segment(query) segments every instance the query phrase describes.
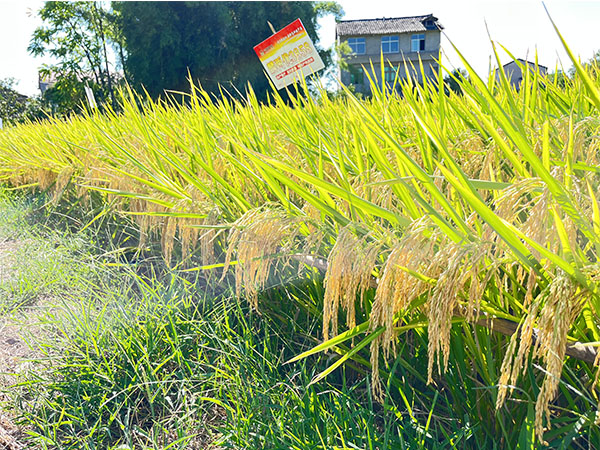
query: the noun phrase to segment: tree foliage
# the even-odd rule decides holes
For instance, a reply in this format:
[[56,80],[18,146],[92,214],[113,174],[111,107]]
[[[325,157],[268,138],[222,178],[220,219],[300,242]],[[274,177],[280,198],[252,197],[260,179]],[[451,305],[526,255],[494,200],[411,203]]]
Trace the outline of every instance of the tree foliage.
[[[155,99],[166,91],[185,91],[189,89],[189,76],[206,90],[218,94],[221,88],[243,91],[250,82],[259,97],[264,98],[269,88],[269,82],[252,47],[272,34],[268,22],[278,29],[300,17],[314,42],[318,41],[318,18],[332,13],[338,19],[343,11],[336,2],[113,2],[109,9],[106,2],[64,2],[48,1],[38,12],[44,24],[35,30],[28,50],[35,56],[52,56],[56,63],[42,67],[41,75],[55,81],[44,95],[45,102],[50,105],[55,113],[64,114],[78,109],[85,100],[84,86],[88,85],[93,90],[100,105],[109,101],[115,106],[114,94],[116,81],[125,79],[138,89],[144,87]],[[329,50],[319,49],[326,66],[331,64],[332,58]],[[117,68],[123,71],[117,78]]]
[[44,118],[45,114],[40,100],[36,98],[29,98],[17,92],[14,87],[14,80],[10,78],[0,80],[0,118],[4,126],[11,125],[15,125],[19,123],[23,123],[29,120],[34,120]]
[[[562,66],[559,70],[558,66],[554,71],[549,73],[549,78],[556,82],[559,87],[564,88],[567,84],[572,82],[574,79],[579,77],[575,67],[571,66],[567,71]],[[596,50],[591,58],[582,63],[583,67],[587,69],[587,75],[593,78],[598,78],[600,75],[600,50]]]
[[461,85],[467,81],[469,77],[468,73],[465,69],[459,68],[454,70],[448,75],[444,79],[444,83],[447,89],[451,90],[455,93],[460,95],[463,93],[462,90]]
[[[270,87],[259,60],[253,50],[254,46],[272,34],[267,20],[278,30],[299,17],[314,43],[318,41],[317,30],[317,18],[327,14],[341,15],[340,6],[333,2],[112,2],[126,50],[125,68],[135,85],[144,87],[154,98],[160,96],[166,90],[185,91],[189,89],[188,74],[206,90],[215,93],[219,93],[219,85],[229,89],[244,91],[247,83],[251,83],[258,95],[263,97]],[[320,49],[320,53],[326,65],[332,64],[330,51]]]
[[40,75],[57,80],[44,97],[59,112],[67,112],[78,106],[84,98],[84,85],[89,85],[98,97],[99,103],[111,99],[114,105],[114,91],[115,77],[114,64],[111,64],[111,46],[118,46],[112,13],[104,7],[102,2],[68,2],[47,1],[38,13],[44,24],[35,30],[28,49],[30,53],[36,56],[50,55],[57,62],[42,67]]

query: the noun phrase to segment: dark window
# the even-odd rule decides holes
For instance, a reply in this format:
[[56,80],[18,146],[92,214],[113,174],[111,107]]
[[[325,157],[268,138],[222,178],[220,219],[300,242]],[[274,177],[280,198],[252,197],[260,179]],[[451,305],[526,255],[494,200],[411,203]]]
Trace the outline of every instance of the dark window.
[[363,84],[364,82],[364,75],[362,67],[350,67],[349,72],[350,70],[350,83],[353,84]]
[[395,81],[399,68],[397,67],[391,67],[389,66],[384,68],[384,75],[385,81],[389,83],[393,83]]

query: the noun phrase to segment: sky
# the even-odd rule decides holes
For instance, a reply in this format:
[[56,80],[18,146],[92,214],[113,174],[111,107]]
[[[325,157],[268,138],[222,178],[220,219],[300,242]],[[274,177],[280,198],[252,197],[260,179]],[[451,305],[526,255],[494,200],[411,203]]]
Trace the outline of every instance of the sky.
[[[344,20],[434,14],[445,27],[441,45],[446,57],[445,63],[451,68],[464,66],[452,48],[450,41],[456,46],[481,76],[487,76],[492,50],[486,27],[486,22],[492,40],[503,45],[517,58],[532,59],[537,50],[539,63],[548,67],[550,71],[562,63],[565,69],[571,68],[571,64],[548,18],[541,1],[525,0],[454,0],[385,1],[379,0],[340,0],[345,13]],[[26,50],[34,29],[41,24],[35,13],[44,2],[30,0],[10,1],[0,0],[0,79],[11,77],[18,81],[17,90],[27,95],[38,94],[37,68],[48,60],[32,57]],[[591,59],[595,51],[600,50],[600,0],[547,0],[545,4],[571,49],[583,60]],[[335,23],[331,17],[321,20],[320,44],[326,48],[334,44],[335,38]],[[502,64],[510,60],[506,54],[501,53]]]
[[13,78],[17,81],[16,89],[23,94],[32,95],[39,93],[37,69],[44,61],[28,54],[27,49],[32,33],[41,22],[35,17],[35,13],[44,2],[27,0],[15,1],[6,1],[0,0],[0,79]]

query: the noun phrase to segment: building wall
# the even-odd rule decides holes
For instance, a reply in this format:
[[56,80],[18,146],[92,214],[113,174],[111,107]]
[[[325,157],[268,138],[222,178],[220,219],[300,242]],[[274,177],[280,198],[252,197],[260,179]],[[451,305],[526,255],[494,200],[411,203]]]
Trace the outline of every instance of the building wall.
[[[521,82],[523,78],[523,74],[521,69],[515,61],[511,61],[510,63],[504,65],[503,69],[510,84],[518,90],[519,90]],[[540,74],[546,74],[547,70],[545,66],[538,66]],[[520,62],[523,64],[528,64],[532,71],[535,71],[535,64],[530,62]],[[497,73],[497,79],[499,76]]]
[[[419,58],[422,62],[427,76],[432,76],[438,68],[435,59],[439,58],[440,42],[440,30],[431,30],[418,33],[391,34],[399,37],[399,52],[383,54],[385,67],[392,65],[400,68],[400,76],[405,78],[408,70],[412,71],[412,66],[416,69],[413,73],[420,82],[422,78],[419,69]],[[355,72],[362,67],[369,73],[372,80],[376,80],[377,84],[381,87],[382,75],[381,64],[381,35],[373,35],[365,36],[358,35],[344,37],[343,42],[352,37],[365,37],[366,54],[360,55],[349,55],[344,59],[351,66],[351,70]],[[425,34],[425,51],[411,52],[411,39],[414,34]],[[355,84],[355,90],[367,95],[371,91],[368,79],[365,74],[364,84]],[[352,77],[350,71],[340,71],[340,77],[343,84],[350,85]],[[403,65],[406,60],[407,66]]]

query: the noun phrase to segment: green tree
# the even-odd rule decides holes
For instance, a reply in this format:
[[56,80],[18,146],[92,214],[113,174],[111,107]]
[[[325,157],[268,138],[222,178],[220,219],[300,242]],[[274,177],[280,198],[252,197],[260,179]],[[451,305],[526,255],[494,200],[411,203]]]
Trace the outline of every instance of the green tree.
[[570,77],[568,73],[562,70],[559,69],[554,72],[550,72],[548,75],[548,78],[557,84],[559,87],[564,88],[571,77]]
[[[582,65],[587,69],[589,74],[597,79],[600,74],[600,50],[597,50],[592,57]],[[576,75],[576,71],[574,65],[569,72],[572,77]]]
[[35,98],[29,98],[17,92],[14,88],[14,79],[8,78],[6,79],[0,79],[0,119],[2,120],[3,126],[12,125],[25,122],[29,120],[35,120],[45,117],[45,112],[39,99]]
[[30,53],[36,56],[50,55],[56,61],[54,64],[42,66],[41,75],[56,78],[56,84],[45,93],[46,100],[62,113],[69,112],[78,107],[84,97],[84,85],[89,85],[94,91],[100,104],[110,99],[114,107],[115,100],[114,93],[115,75],[111,68],[111,58],[109,52],[111,46],[118,45],[114,38],[119,35],[114,31],[114,22],[111,12],[103,7],[103,2],[69,2],[47,1],[38,13],[44,24],[35,30],[28,49]]
[[459,68],[454,70],[448,75],[444,79],[444,83],[447,89],[451,90],[457,94],[462,95],[462,89],[460,84],[468,80],[468,72],[464,69]]
[[[136,86],[142,85],[154,98],[162,95],[165,90],[185,91],[189,90],[188,73],[209,92],[218,93],[220,86],[242,92],[249,82],[259,97],[264,98],[269,88],[269,82],[266,78],[261,64],[253,50],[254,46],[272,34],[267,22],[271,22],[276,29],[280,29],[297,18],[301,19],[313,41],[317,43],[317,19],[323,15],[335,14],[338,18],[342,10],[335,2],[112,2],[126,51],[124,68]],[[326,65],[331,63],[331,52],[320,48],[320,53]]]

